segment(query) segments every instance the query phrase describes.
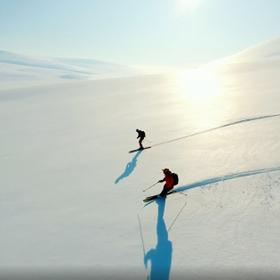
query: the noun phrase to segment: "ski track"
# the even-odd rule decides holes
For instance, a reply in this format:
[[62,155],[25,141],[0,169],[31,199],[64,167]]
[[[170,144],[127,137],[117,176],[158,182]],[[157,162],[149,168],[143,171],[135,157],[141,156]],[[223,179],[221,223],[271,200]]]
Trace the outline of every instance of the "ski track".
[[261,120],[269,118],[279,117],[280,115],[280,114],[273,114],[271,115],[267,115],[250,118],[243,119],[233,122],[229,123],[216,127],[212,128],[202,131],[191,134],[177,138],[173,139],[163,142],[158,143],[150,146],[153,147],[166,144],[167,144],[178,141],[184,139],[203,134],[231,126],[237,125],[248,122]]
[[[174,189],[174,193],[176,193],[180,194],[185,191],[192,189],[209,185],[225,181],[239,178],[244,177],[252,176],[266,173],[280,171],[280,166],[276,166],[278,167],[275,167],[259,169],[238,172],[216,177],[205,179],[201,181],[195,182],[194,183],[178,187]],[[142,209],[146,207],[150,204],[154,202],[154,200],[150,201],[144,205]],[[264,191],[266,194],[268,187],[271,192],[271,186],[268,186]]]
[[243,177],[246,177],[271,172],[280,171],[280,166],[276,167],[268,168],[252,170],[239,172],[216,177],[210,178],[187,185],[176,188],[175,192],[182,192],[187,190],[212,184],[225,181]]

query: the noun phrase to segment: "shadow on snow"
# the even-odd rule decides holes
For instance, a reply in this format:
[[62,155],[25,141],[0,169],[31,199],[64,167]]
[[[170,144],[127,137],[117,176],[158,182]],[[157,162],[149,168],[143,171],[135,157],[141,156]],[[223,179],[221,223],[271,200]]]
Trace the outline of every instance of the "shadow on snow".
[[118,182],[126,177],[127,177],[133,172],[135,168],[137,163],[137,159],[140,155],[142,152],[142,150],[138,151],[129,163],[128,162],[123,173],[115,180],[115,184],[118,184]]
[[172,259],[172,242],[168,238],[168,233],[164,219],[164,215],[165,205],[166,201],[165,198],[160,198],[156,200],[158,207],[157,230],[157,242],[156,247],[151,249],[146,253],[144,257],[144,263],[146,268],[149,261],[150,263],[150,274],[148,279],[153,280],[158,280],[156,279],[164,280],[168,280],[170,272]]
[[[156,246],[148,251],[144,256],[144,263],[146,268],[149,262],[150,264],[150,273],[148,277],[149,280],[168,280],[170,274],[172,259],[172,251],[173,253],[172,242],[168,238],[168,231],[164,219],[164,214],[165,208],[166,198],[159,198],[154,201],[158,206],[157,229],[157,242]],[[262,174],[270,172],[280,171],[280,166],[278,167],[268,168],[252,170],[234,173],[216,177],[210,178],[190,184],[176,188],[176,192],[182,192],[194,188],[206,186],[215,183],[238,178],[245,177]],[[144,252],[145,252],[144,246],[143,248]]]
[[206,186],[215,183],[224,181],[238,178],[251,176],[270,172],[280,171],[280,167],[275,167],[271,168],[268,168],[252,170],[240,172],[229,174],[222,176],[210,178],[190,184],[182,186],[179,187],[174,190],[177,192],[182,192],[191,189]]

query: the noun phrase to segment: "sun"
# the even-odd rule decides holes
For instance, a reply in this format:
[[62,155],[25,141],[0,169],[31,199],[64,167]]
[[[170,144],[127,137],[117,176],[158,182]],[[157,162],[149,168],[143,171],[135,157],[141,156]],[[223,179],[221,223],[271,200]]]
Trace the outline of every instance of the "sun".
[[201,1],[202,0],[176,0],[177,11],[181,13],[188,11],[192,11],[196,9],[199,5]]

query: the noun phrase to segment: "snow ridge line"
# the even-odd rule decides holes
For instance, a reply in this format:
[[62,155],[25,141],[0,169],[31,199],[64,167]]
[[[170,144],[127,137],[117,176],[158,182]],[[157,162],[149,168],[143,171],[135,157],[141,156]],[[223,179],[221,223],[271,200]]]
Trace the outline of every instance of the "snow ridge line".
[[191,134],[177,138],[162,142],[152,145],[150,146],[153,147],[161,145],[166,144],[167,144],[184,139],[192,137],[198,135],[210,132],[227,127],[236,125],[248,122],[261,120],[264,119],[278,117],[280,116],[280,114],[274,114],[272,115],[267,115],[256,117],[244,119],[241,119],[241,120],[229,123],[216,127],[212,128],[202,131]]
[[239,172],[216,177],[210,178],[190,184],[176,188],[174,191],[175,193],[178,192],[182,192],[194,188],[206,186],[214,183],[221,182],[234,179],[256,175],[272,172],[280,171],[280,165],[276,167],[259,169],[246,171]]

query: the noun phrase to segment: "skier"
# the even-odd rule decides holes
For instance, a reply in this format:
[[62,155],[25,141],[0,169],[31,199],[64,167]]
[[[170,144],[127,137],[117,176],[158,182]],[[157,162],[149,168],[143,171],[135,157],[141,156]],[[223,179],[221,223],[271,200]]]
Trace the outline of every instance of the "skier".
[[165,176],[163,179],[158,181],[159,183],[161,182],[165,182],[165,184],[162,191],[159,196],[164,197],[166,197],[167,193],[172,190],[174,186],[178,183],[178,177],[175,182],[174,174],[176,173],[172,173],[168,168],[162,169]]
[[157,181],[156,183],[142,191],[145,191],[151,188],[157,184],[158,183],[166,182],[160,194],[156,195],[149,196],[144,199],[143,202],[146,202],[144,203],[151,201],[160,197],[165,198],[168,194],[172,193],[171,191],[174,187],[174,186],[178,184],[179,180],[178,176],[177,174],[172,172],[167,168],[161,170],[163,171],[165,177],[161,180]]
[[139,144],[140,148],[138,149],[144,149],[143,145],[142,144],[143,139],[144,141],[145,136],[146,136],[144,131],[137,129],[136,130],[137,134],[138,132],[137,140],[139,137]]

